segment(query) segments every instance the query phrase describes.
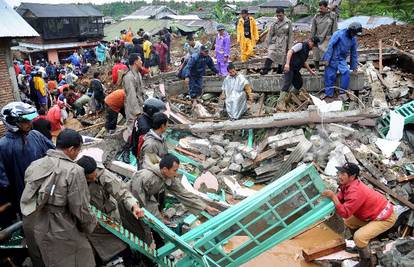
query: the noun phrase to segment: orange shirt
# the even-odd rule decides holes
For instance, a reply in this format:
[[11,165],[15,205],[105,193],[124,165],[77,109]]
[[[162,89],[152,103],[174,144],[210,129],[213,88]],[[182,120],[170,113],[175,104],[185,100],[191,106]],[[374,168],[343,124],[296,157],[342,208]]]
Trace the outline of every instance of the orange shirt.
[[105,101],[106,105],[107,105],[114,111],[119,113],[122,108],[124,108],[125,95],[125,91],[124,89],[120,89],[110,93],[107,97],[106,95]]
[[125,41],[131,43],[132,43],[133,35],[131,31],[128,31],[126,35]]
[[53,93],[52,92],[57,88],[57,83],[55,81],[51,80],[49,80],[47,85],[49,90],[49,92]]

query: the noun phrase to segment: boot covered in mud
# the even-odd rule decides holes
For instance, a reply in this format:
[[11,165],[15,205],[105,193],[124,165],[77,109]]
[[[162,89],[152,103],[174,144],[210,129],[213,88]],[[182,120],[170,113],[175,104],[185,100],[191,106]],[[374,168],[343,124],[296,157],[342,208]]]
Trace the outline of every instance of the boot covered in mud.
[[373,259],[369,245],[363,248],[358,248],[359,259],[359,263],[354,266],[355,267],[373,267],[375,266],[375,262]]
[[267,58],[266,58],[263,69],[260,72],[261,75],[265,75],[268,74],[271,69],[273,61],[271,59]]
[[288,92],[284,91],[281,91],[280,95],[277,101],[277,104],[276,109],[279,111],[285,111],[287,110],[286,103],[286,102],[288,98]]

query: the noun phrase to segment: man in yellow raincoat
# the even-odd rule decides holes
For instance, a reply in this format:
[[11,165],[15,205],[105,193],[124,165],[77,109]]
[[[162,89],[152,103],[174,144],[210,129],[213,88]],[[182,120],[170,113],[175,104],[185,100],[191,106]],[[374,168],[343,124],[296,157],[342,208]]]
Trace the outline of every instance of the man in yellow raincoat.
[[246,62],[250,56],[254,55],[254,51],[253,51],[257,41],[259,40],[259,35],[256,22],[254,18],[248,14],[248,12],[245,8],[241,12],[241,16],[238,22],[237,27],[237,41],[240,45],[241,55],[241,61]]

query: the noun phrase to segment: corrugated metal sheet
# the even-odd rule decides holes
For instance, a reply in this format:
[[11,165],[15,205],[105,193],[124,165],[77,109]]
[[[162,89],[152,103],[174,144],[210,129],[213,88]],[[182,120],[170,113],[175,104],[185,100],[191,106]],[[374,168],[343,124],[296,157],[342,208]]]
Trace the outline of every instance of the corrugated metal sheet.
[[187,21],[178,22],[171,20],[160,20],[149,19],[145,20],[123,20],[117,23],[105,26],[104,31],[105,36],[104,40],[111,41],[120,36],[120,31],[126,29],[131,28],[132,32],[137,32],[141,27],[147,32],[151,34],[155,34],[156,33],[165,27],[170,28],[178,28],[185,32],[192,32],[196,31],[202,27],[189,25],[181,22],[189,22]]
[[377,27],[381,25],[387,25],[395,23],[399,25],[405,24],[406,23],[402,22],[390,17],[376,16],[356,16],[345,20],[338,23],[338,28],[341,29],[347,28],[352,22],[357,22],[361,23],[363,28],[369,29]]
[[288,0],[276,0],[274,1],[269,1],[265,3],[259,5],[260,8],[268,8],[285,7],[291,7],[295,5],[290,1]]
[[11,7],[3,0],[0,0],[0,37],[36,37],[40,35]]
[[127,16],[122,19],[123,20],[135,19],[141,17],[145,17],[159,19],[166,15],[179,15],[175,11],[171,9],[166,6],[144,6]]
[[30,11],[34,16],[39,17],[103,17],[103,14],[98,10],[93,7],[93,6],[85,4],[50,4],[28,3],[23,3],[15,10],[22,16],[26,11]]

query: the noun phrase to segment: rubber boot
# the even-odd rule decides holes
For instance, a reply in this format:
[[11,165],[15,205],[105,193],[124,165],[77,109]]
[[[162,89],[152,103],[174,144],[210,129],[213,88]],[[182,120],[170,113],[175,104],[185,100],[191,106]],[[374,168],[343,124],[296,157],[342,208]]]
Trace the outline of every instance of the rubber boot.
[[314,61],[314,64],[316,72],[320,72],[320,66],[319,61]]
[[354,266],[355,267],[371,267],[372,265],[371,252],[369,246],[367,246],[363,248],[358,248],[359,259],[359,263]]
[[271,69],[273,61],[271,59],[267,58],[266,58],[263,69],[260,72],[261,75],[265,75],[268,74],[268,73]]
[[277,74],[282,74],[283,72],[283,66],[280,64],[278,64],[277,69]]
[[279,99],[278,97],[276,109],[279,111],[285,111],[287,110],[286,105],[286,101],[288,94],[288,92],[284,91],[283,90],[280,94]]

